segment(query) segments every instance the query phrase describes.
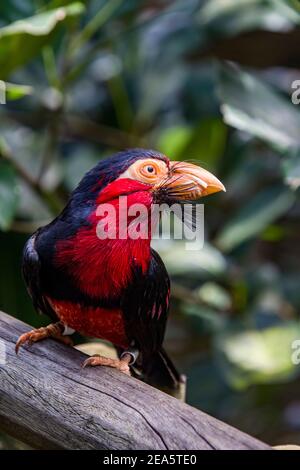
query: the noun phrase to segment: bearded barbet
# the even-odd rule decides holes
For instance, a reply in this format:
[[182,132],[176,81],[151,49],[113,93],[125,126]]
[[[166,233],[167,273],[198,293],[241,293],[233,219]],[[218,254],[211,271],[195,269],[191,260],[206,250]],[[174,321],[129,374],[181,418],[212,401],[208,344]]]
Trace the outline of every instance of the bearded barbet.
[[[122,196],[126,197],[127,211],[136,204],[143,205],[150,216],[154,204],[183,204],[225,189],[222,183],[211,173],[191,163],[171,161],[165,156],[155,151],[140,149],[131,149],[117,154],[100,162],[86,174],[71,195],[65,208],[51,223],[38,229],[26,243],[23,254],[22,267],[24,280],[36,310],[49,316],[53,321],[49,326],[30,331],[20,336],[16,345],[16,353],[25,342],[31,344],[47,337],[52,337],[66,344],[72,344],[69,334],[76,331],[86,336],[100,338],[111,342],[117,349],[119,358],[115,359],[92,355],[84,362],[84,366],[110,366],[137,377],[153,385],[170,392],[175,391],[180,387],[181,378],[162,346],[169,309],[170,283],[167,271],[160,257],[150,246],[151,236],[138,237],[120,236],[119,212]],[[115,237],[99,237],[99,220],[107,220],[106,205],[114,208],[117,215]],[[126,220],[128,230],[135,219],[129,215]],[[146,231],[150,231],[149,220],[145,219]]]

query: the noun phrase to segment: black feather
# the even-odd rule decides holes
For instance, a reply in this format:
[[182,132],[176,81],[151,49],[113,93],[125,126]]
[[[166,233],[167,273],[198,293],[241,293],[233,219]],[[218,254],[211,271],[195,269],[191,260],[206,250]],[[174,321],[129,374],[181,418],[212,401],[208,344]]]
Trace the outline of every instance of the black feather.
[[44,290],[41,285],[41,263],[39,255],[35,247],[35,242],[38,231],[26,243],[23,251],[22,264],[22,272],[25,283],[30,296],[31,296],[34,306],[36,310],[47,315],[55,321],[57,321],[57,317],[53,309],[52,309],[44,295]]
[[138,376],[152,385],[164,389],[174,391],[178,390],[180,381],[180,376],[172,362],[162,347],[168,315],[169,308],[170,282],[168,274],[164,265],[159,255],[152,248],[151,253],[152,255],[148,272],[146,274],[142,274],[139,269],[135,268],[135,277],[126,291],[121,303],[121,307],[123,311],[126,329],[128,337],[133,339],[134,345],[141,353],[138,361],[134,368]]

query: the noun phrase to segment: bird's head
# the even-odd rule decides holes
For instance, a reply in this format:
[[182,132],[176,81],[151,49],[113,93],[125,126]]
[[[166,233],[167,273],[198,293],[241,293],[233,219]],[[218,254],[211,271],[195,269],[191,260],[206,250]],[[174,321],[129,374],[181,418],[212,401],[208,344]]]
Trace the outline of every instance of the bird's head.
[[168,203],[194,201],[202,197],[221,191],[225,191],[224,185],[210,172],[194,164],[181,161],[171,161],[166,156],[152,150],[132,149],[117,154],[112,157],[102,161],[86,174],[75,192],[75,196],[91,197],[99,203],[109,202],[121,196],[128,196],[140,193],[147,193],[151,202]]

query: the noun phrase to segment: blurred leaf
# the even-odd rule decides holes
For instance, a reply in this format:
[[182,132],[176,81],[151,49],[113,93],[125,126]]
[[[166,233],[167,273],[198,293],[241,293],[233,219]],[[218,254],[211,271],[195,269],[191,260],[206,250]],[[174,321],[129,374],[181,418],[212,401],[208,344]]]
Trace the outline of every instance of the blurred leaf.
[[287,18],[288,18],[296,24],[300,22],[300,14],[299,16],[300,9],[300,5],[299,0],[272,0],[273,5],[278,11],[280,13]]
[[14,22],[7,26],[0,28],[0,64],[1,78],[5,78],[16,68],[26,63],[39,53],[43,47],[52,39],[52,35],[60,24],[64,23],[69,18],[83,13],[84,7],[82,3],[76,2],[65,7],[61,7],[50,11],[44,12],[28,18]]
[[182,309],[183,313],[189,316],[192,322],[195,329],[199,333],[212,333],[221,328],[224,328],[225,318],[218,312],[212,308],[204,306],[197,305],[190,303],[182,303]]
[[215,345],[224,374],[228,382],[233,386],[240,389],[245,388],[252,384],[263,383],[267,383],[286,380],[300,372],[300,368],[293,364],[291,357],[293,352],[292,347],[293,340],[299,339],[300,333],[300,323],[290,322],[262,330],[228,331],[219,334],[216,339]]
[[208,276],[206,275],[217,276],[223,274],[226,270],[227,264],[226,260],[219,250],[207,243],[205,243],[204,247],[196,251],[192,250],[187,250],[185,242],[177,241],[167,240],[167,247],[164,246],[164,240],[156,240],[153,244],[159,251],[166,265],[168,270],[172,275],[193,274],[197,276]]
[[274,186],[266,189],[260,192],[233,217],[225,226],[217,238],[216,242],[219,247],[226,251],[231,250],[240,244],[253,237],[259,234],[272,222],[287,211],[295,201],[295,194],[287,188],[280,186]]
[[12,167],[8,164],[4,162],[0,162],[0,228],[3,230],[8,230],[13,219],[17,208],[18,198],[19,195],[17,181],[15,173]]
[[285,3],[287,3],[294,9],[298,12],[300,13],[300,4],[299,0],[287,0],[287,2]]
[[244,9],[249,11],[249,6],[252,8],[262,3],[262,0],[244,0],[237,2],[234,0],[205,0],[203,6],[200,11],[199,18],[205,22],[210,21],[224,15],[231,14],[231,15]]
[[5,89],[6,99],[9,100],[17,100],[24,97],[25,96],[31,95],[33,91],[33,89],[31,86],[15,84],[13,83],[6,82],[5,85]]
[[162,132],[157,146],[159,150],[174,159],[182,159],[187,160],[194,159],[200,162],[210,163],[211,169],[222,155],[224,151],[225,147],[227,133],[227,129],[223,122],[218,118],[206,118],[193,128],[182,126],[175,126],[167,129]]
[[97,12],[83,28],[80,32],[74,39],[72,43],[71,48],[74,50],[78,49],[92,37],[95,33],[101,29],[101,28],[111,17],[121,5],[123,2],[123,0],[111,0],[108,2],[106,2],[97,8]]
[[64,179],[68,190],[72,191],[77,185],[82,178],[84,174],[94,166],[99,160],[94,152],[86,146],[77,146],[75,151],[67,158],[64,164],[64,170],[65,175]]
[[173,160],[178,159],[182,156],[184,148],[185,148],[191,136],[192,131],[189,127],[185,126],[181,126],[177,126],[171,127],[164,130],[160,133],[159,138],[157,143],[157,147],[159,151],[168,156]]
[[285,182],[293,189],[297,189],[300,185],[300,159],[299,155],[297,155],[293,156],[287,157],[283,163],[283,171],[285,178]]
[[198,289],[197,293],[200,299],[207,304],[215,308],[228,310],[231,306],[231,300],[230,296],[226,290],[218,284],[211,282],[206,282]]
[[47,4],[47,10],[52,9],[68,5],[74,2],[72,1],[74,0],[50,0],[49,4]]
[[276,91],[253,75],[243,71],[238,67],[232,64],[220,64],[218,82],[218,92],[222,103],[221,108],[225,122],[230,125],[264,140],[270,144],[276,146],[282,150],[286,150],[300,147],[300,114],[294,105],[283,98]]
[[286,232],[285,228],[278,224],[272,224],[267,227],[263,232],[261,236],[262,239],[266,241],[275,242],[282,240],[286,234]]
[[[164,66],[156,70],[152,68],[141,76],[137,75],[138,81],[133,85],[139,88],[140,101],[136,118],[142,122],[154,119],[156,114],[158,114],[166,103],[173,102],[174,98],[178,92],[178,89],[181,85],[184,78],[184,68],[175,62],[176,66],[172,63],[172,68]],[[159,69],[159,73],[156,72]],[[137,71],[134,72],[136,75]]]
[[223,155],[225,148],[227,133],[227,128],[220,118],[205,118],[195,127],[182,153],[181,157],[184,159],[197,159],[200,163],[205,162],[210,164],[211,169]]
[[207,0],[199,12],[198,18],[200,25],[209,29],[210,34],[218,36],[226,34],[232,36],[243,32],[260,29],[275,31],[285,31],[293,26],[295,19],[294,15],[289,14],[289,12],[281,9],[277,9],[269,2],[262,0]]

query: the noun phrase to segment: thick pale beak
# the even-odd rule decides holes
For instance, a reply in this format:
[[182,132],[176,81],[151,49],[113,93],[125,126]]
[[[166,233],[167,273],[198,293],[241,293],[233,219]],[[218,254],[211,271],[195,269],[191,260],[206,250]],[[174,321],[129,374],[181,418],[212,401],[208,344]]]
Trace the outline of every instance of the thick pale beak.
[[226,191],[224,185],[210,172],[196,165],[185,162],[178,162],[171,162],[170,171],[171,177],[166,184],[169,193],[174,196],[178,196],[179,199],[190,200],[195,200],[201,197],[221,191]]

